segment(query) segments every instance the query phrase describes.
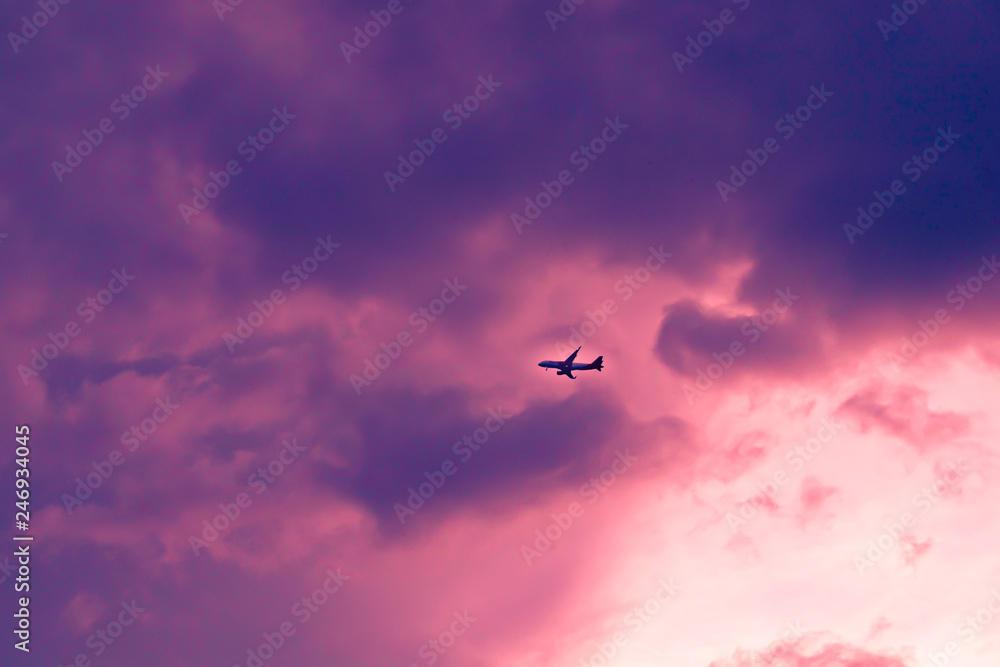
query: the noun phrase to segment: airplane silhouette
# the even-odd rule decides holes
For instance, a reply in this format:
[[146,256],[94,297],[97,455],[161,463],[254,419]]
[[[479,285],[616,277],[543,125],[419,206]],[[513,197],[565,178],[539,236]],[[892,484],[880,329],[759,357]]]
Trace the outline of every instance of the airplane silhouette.
[[544,361],[537,364],[541,367],[558,369],[557,375],[565,375],[572,379],[577,379],[572,375],[572,371],[587,370],[595,369],[601,371],[603,367],[603,356],[598,356],[591,364],[577,363],[573,362],[582,346],[575,351],[564,361]]

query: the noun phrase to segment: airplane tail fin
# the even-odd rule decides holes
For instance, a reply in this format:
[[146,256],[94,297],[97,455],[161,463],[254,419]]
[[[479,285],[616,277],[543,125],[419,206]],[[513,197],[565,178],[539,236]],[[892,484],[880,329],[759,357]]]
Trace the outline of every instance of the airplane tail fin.
[[598,356],[593,363],[592,361],[591,367],[599,371],[603,370],[603,356]]

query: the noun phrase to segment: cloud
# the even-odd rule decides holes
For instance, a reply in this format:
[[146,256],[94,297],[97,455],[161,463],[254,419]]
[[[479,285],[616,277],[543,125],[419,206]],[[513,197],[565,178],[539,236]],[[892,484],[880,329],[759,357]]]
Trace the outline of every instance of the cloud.
[[838,413],[852,418],[864,432],[877,427],[920,450],[926,450],[944,447],[955,439],[969,433],[970,421],[968,416],[954,412],[936,412],[929,407],[929,397],[927,392],[915,386],[889,387],[881,383],[858,392],[845,401],[838,409]]
[[[810,644],[817,643],[814,637],[809,637],[789,643],[781,643],[767,649],[765,653],[774,667],[840,667],[844,665],[855,667],[909,667],[909,662],[899,655],[871,652],[860,647],[838,642],[824,644],[821,648],[809,648]],[[750,667],[761,663],[757,652],[740,650],[731,658],[711,662],[710,667]]]

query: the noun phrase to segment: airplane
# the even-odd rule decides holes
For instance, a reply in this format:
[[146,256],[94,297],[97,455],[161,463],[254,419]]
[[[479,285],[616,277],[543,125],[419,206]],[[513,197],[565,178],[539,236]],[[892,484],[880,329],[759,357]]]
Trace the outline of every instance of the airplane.
[[558,369],[557,375],[565,375],[572,379],[576,379],[571,371],[588,370],[594,369],[601,371],[603,367],[603,356],[598,356],[591,364],[577,363],[573,362],[582,346],[575,351],[564,361],[544,361],[537,364],[541,367]]

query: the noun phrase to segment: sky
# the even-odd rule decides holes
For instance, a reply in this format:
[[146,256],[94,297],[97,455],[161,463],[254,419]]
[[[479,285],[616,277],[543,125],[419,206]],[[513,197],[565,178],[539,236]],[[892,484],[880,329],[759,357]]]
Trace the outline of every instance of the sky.
[[[185,0],[139,4],[15,0],[0,10],[4,32],[0,217],[0,415],[5,542],[0,554],[4,664],[58,666],[658,667],[994,667],[1000,659],[1000,567],[996,559],[1000,369],[997,204],[999,9],[984,1],[874,3],[549,1],[478,3]],[[537,366],[581,347],[577,362],[603,357],[604,368],[568,378]]]

